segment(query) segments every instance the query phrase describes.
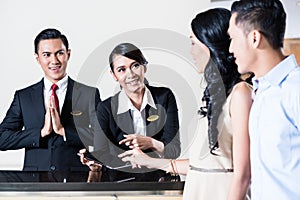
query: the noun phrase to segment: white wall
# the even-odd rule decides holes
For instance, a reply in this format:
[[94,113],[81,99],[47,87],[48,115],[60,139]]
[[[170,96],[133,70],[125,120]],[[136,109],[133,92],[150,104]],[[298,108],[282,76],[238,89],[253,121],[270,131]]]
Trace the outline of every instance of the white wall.
[[[68,68],[68,74],[73,78],[100,88],[102,99],[110,96],[115,90],[116,85],[106,72],[108,63],[106,54],[110,53],[102,49],[111,49],[120,41],[128,36],[130,40],[139,44],[141,48],[145,48],[145,53],[150,63],[148,73],[150,81],[169,85],[174,91],[181,109],[190,97],[184,94],[191,95],[194,103],[199,101],[201,94],[198,89],[201,78],[192,68],[188,53],[189,49],[188,35],[190,31],[190,21],[197,13],[207,8],[209,4],[209,0],[191,0],[187,1],[177,0],[126,0],[111,0],[107,1],[95,0],[53,0],[49,1],[35,0],[0,0],[0,24],[1,28],[0,37],[0,88],[1,92],[0,105],[0,121],[2,121],[11,102],[15,91],[40,80],[42,76],[42,71],[35,61],[33,54],[33,41],[35,37],[42,29],[50,27],[58,28],[68,37],[72,53]],[[21,169],[23,161],[23,150],[0,152],[0,169]],[[99,55],[99,63],[92,65],[92,71],[96,71],[96,80],[94,74],[90,74],[95,78],[91,81],[84,73],[93,61],[98,62],[95,58],[95,53],[103,53],[103,55]],[[155,35],[162,29],[167,33],[172,30],[172,38],[155,36],[148,30],[153,30]],[[184,146],[188,146],[186,139],[188,134],[182,133]],[[168,74],[167,68],[178,78],[173,80]],[[198,105],[192,104],[191,112],[196,112]],[[142,32],[144,37],[137,36],[136,41],[134,36]],[[161,43],[168,43],[167,47],[160,47]],[[188,129],[194,129],[186,122]],[[155,75],[160,72],[165,73],[160,76]],[[189,91],[184,91],[187,87],[191,87]],[[143,37],[147,43],[143,44]],[[181,83],[186,86],[181,88]],[[100,73],[97,75],[97,68]],[[154,66],[164,66],[159,68]],[[153,45],[150,44],[153,39]]]
[[[186,126],[182,133],[184,157],[186,156],[188,144],[194,130],[194,124],[186,120],[195,121],[194,114],[198,107],[198,103],[202,94],[198,88],[202,78],[192,69],[188,53],[189,49],[188,35],[190,31],[190,20],[198,13],[209,7],[225,7],[230,8],[231,1],[213,3],[209,4],[209,0],[191,0],[187,1],[179,0],[126,0],[111,0],[107,1],[95,0],[54,0],[50,1],[40,0],[0,0],[0,24],[1,28],[0,37],[0,88],[1,92],[0,105],[0,122],[3,118],[12,100],[15,90],[22,88],[38,81],[42,76],[42,71],[35,61],[33,54],[33,41],[36,35],[44,28],[53,27],[57,28],[67,35],[72,53],[68,68],[68,72],[70,76],[83,82],[99,87],[103,99],[111,95],[116,89],[115,83],[107,73],[107,55],[112,47],[127,38],[142,48],[150,63],[147,76],[150,81],[171,87],[175,93],[181,112],[181,125]],[[284,2],[288,15],[287,30],[286,37],[293,38],[300,37],[300,27],[295,19],[300,19],[300,6],[296,7],[296,0],[288,0]],[[21,169],[23,161],[23,150],[0,152],[0,169]],[[157,37],[160,29],[164,34],[169,32],[172,36]],[[184,112],[193,116],[191,120],[185,117]],[[161,48],[164,43],[168,43],[167,47]],[[168,68],[173,76],[168,76]],[[154,37],[149,28],[155,32]],[[85,74],[91,74],[92,79]],[[100,57],[96,60],[97,52]],[[87,69],[92,63],[91,70]],[[184,107],[189,103],[189,108]],[[142,38],[139,33],[143,34]]]
[[[287,24],[286,29],[285,38],[300,38],[300,29],[299,22],[296,20],[300,19],[300,6],[297,6],[297,3],[300,2],[299,0],[282,0],[285,10],[287,14]],[[225,0],[223,1],[219,1],[210,3],[210,7],[223,7],[229,9],[231,8],[232,1],[233,2],[235,1],[231,0]]]

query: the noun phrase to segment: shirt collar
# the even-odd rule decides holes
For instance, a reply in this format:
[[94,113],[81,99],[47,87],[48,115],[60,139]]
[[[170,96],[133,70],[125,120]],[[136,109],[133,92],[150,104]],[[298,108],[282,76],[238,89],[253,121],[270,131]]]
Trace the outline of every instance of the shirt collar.
[[[119,106],[118,104],[118,109],[117,114],[119,114],[127,112],[129,110],[136,109],[133,105],[129,98],[126,94],[124,90],[123,88],[119,94],[118,99]],[[141,112],[146,106],[147,105],[149,105],[155,109],[157,109],[157,108],[153,99],[153,97],[150,91],[147,87],[145,87],[145,91],[144,93],[143,100],[141,108]]]
[[257,88],[258,90],[259,80],[257,78],[253,77],[252,79],[253,89],[252,91],[256,92]]
[[[66,75],[63,79],[59,80],[56,84],[57,85],[59,90],[62,90],[66,88],[68,83],[68,76]],[[45,77],[44,78],[44,86],[46,91],[50,91],[51,89],[51,87],[53,84],[50,80]]]
[[258,79],[259,83],[261,81],[266,81],[273,85],[280,85],[282,82],[291,71],[297,67],[297,63],[294,55],[290,55],[281,62],[264,76]]

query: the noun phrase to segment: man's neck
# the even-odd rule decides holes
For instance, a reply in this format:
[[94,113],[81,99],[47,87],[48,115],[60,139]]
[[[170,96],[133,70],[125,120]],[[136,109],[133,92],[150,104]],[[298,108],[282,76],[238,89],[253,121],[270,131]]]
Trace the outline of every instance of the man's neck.
[[271,50],[273,51],[269,51],[259,52],[259,56],[256,58],[258,58],[254,65],[255,70],[253,70],[254,73],[256,78],[259,78],[264,76],[265,75],[275,67],[283,60],[285,59],[285,57],[282,52],[281,50]]

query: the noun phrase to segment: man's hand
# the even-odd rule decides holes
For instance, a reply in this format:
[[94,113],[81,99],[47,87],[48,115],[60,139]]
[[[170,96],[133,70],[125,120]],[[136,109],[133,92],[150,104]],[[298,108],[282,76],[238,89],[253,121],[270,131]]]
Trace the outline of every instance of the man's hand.
[[54,108],[50,108],[51,120],[52,125],[53,129],[53,130],[55,133],[60,135],[63,136],[65,135],[65,131],[64,128],[61,123],[60,118],[58,111]]
[[57,134],[62,135],[60,136],[65,136],[65,132],[64,128],[61,123],[60,118],[60,116],[54,105],[55,105],[54,98],[55,97],[51,96],[49,101],[49,105],[46,112],[44,126],[41,131],[41,136],[44,137],[47,135],[48,135],[53,131]]
[[52,130],[52,124],[50,111],[50,107],[48,107],[46,111],[45,117],[44,126],[41,131],[41,137],[44,137],[48,135],[52,132],[53,128]]

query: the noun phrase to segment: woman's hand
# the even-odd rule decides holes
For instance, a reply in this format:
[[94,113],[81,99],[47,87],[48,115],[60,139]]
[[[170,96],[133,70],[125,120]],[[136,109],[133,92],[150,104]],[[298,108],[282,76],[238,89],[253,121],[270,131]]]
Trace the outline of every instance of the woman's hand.
[[130,148],[132,149],[137,148],[142,149],[140,150],[152,149],[153,147],[153,138],[146,136],[135,134],[127,134],[129,135],[124,135],[125,139],[124,139],[119,142],[119,144],[124,144]]
[[100,171],[89,171],[89,175],[87,181],[88,182],[100,182],[102,174],[102,172]]
[[89,166],[90,170],[94,172],[98,172],[101,171],[102,167],[102,165],[94,162],[94,161],[86,159],[84,154],[86,153],[86,149],[82,149],[79,151],[80,159],[81,163],[84,165],[85,165]]
[[145,154],[142,150],[138,148],[133,148],[135,149],[129,150],[123,153],[118,155],[119,158],[122,158],[122,161],[126,162],[130,162],[132,166],[132,168],[141,168],[141,166],[145,166],[149,168],[151,168],[151,164],[150,166],[151,160],[152,158]]

